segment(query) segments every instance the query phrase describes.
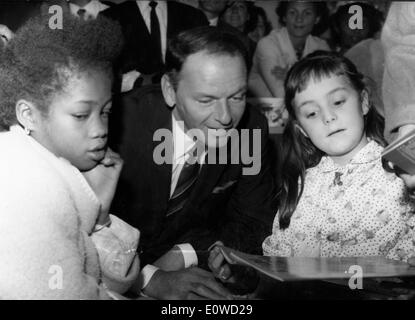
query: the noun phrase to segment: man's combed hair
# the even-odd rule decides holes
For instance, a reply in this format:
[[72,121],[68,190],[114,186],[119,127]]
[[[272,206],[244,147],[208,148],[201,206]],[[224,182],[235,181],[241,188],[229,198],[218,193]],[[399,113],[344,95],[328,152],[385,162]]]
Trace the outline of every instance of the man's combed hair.
[[250,62],[248,49],[238,33],[225,29],[209,26],[201,26],[181,32],[172,38],[169,42],[166,55],[166,71],[175,83],[177,80],[177,74],[181,71],[183,64],[188,56],[200,52],[204,51],[210,54],[238,56],[242,57],[248,70],[249,68]]
[[121,30],[118,24],[110,20],[101,17],[95,20],[84,21],[65,15],[63,19],[63,29],[50,29],[49,24],[49,17],[38,16],[29,20],[26,24],[19,29],[15,36],[0,54],[0,129],[8,129],[10,125],[16,124],[15,108],[16,102],[20,99],[25,99],[35,104],[40,110],[46,114],[51,100],[55,94],[60,92],[66,85],[68,72],[79,72],[97,70],[105,72],[110,76],[112,75],[112,64],[119,55],[122,44],[122,37]]

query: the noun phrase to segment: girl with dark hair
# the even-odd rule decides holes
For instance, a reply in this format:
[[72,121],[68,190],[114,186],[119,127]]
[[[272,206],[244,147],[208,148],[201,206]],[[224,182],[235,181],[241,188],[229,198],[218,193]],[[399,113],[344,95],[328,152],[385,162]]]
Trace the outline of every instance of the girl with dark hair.
[[0,262],[0,295],[1,299],[105,299],[128,290],[138,277],[139,263],[136,253],[139,231],[108,213],[123,162],[119,156],[107,148],[108,122],[112,98],[112,63],[119,53],[121,34],[119,26],[111,21],[99,19],[86,22],[64,15],[62,29],[50,29],[48,17],[33,18],[17,31],[0,55],[0,147],[2,154],[0,165]]
[[253,65],[249,77],[249,89],[254,96],[259,97],[274,97],[283,98],[284,94],[284,79],[289,68],[297,61],[308,54],[317,50],[330,50],[325,41],[311,34],[320,21],[325,3],[321,2],[303,1],[282,1],[277,8],[277,12],[284,27],[280,29],[275,29],[267,36],[263,38],[258,42],[253,59]]
[[290,116],[288,125],[284,133],[282,159],[280,170],[281,174],[280,202],[279,211],[274,221],[273,234],[264,240],[263,247],[265,255],[322,257],[343,256],[371,256],[382,255],[391,258],[404,260],[415,254],[413,242],[415,218],[413,214],[414,203],[409,200],[402,180],[383,166],[381,156],[385,141],[382,135],[384,122],[370,103],[362,76],[350,61],[338,54],[316,51],[295,64],[289,72],[285,84],[285,102]]

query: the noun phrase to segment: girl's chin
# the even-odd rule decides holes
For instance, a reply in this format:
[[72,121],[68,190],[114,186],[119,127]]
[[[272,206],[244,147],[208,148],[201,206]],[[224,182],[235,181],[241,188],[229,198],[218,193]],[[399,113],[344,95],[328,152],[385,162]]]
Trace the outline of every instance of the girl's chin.
[[74,166],[78,167],[76,168],[82,172],[84,172],[89,171],[93,169],[99,164],[102,159],[98,161],[96,160],[91,159],[87,159],[87,160],[82,161],[82,163],[79,163]]

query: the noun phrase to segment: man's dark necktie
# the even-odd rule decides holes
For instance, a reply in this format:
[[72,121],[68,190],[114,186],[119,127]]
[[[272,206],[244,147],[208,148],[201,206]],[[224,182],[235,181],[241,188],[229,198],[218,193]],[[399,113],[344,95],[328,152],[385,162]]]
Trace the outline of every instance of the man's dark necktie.
[[150,1],[151,12],[150,15],[151,38],[151,41],[153,46],[154,60],[154,64],[156,68],[160,68],[163,63],[162,60],[161,37],[159,21],[156,12],[156,7],[158,3],[155,1]]
[[193,165],[187,162],[184,164],[179,176],[179,178],[175,189],[168,203],[168,207],[166,216],[171,215],[182,209],[192,189],[191,188],[197,179],[200,169],[201,165],[196,161]]

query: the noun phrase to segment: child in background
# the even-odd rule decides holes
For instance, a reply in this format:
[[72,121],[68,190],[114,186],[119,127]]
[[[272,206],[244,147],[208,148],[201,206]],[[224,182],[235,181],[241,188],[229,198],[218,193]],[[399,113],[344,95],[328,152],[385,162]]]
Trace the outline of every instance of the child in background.
[[370,104],[362,76],[350,61],[334,53],[315,52],[294,65],[288,74],[285,83],[285,101],[290,117],[283,139],[283,158],[281,166],[282,185],[280,195],[280,208],[274,222],[272,235],[265,239],[263,245],[264,255],[317,257],[374,256],[382,255],[389,258],[405,260],[414,255],[414,205],[409,199],[403,181],[383,167],[381,153],[385,144],[383,136],[383,120]]

